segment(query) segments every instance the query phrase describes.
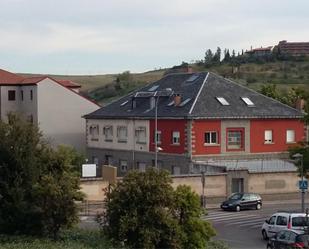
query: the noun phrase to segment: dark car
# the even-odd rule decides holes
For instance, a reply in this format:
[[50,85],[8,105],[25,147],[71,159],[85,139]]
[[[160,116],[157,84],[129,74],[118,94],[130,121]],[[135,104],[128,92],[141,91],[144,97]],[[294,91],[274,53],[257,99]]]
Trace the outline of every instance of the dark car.
[[304,232],[292,230],[288,230],[286,229],[278,232],[273,238],[268,241],[267,245],[267,249],[283,249],[281,248],[288,249],[292,249],[301,248],[308,249],[309,247],[309,236],[308,234],[304,234]]
[[238,212],[243,209],[249,209],[254,208],[258,210],[261,209],[262,205],[262,200],[260,196],[260,195],[253,193],[234,193],[225,201],[221,204],[221,208],[224,210],[234,210]]

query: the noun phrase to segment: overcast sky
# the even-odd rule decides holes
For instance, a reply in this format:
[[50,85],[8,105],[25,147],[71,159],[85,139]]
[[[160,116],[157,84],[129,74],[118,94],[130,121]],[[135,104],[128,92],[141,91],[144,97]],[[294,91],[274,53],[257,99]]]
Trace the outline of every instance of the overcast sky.
[[93,74],[116,73],[128,70],[132,72],[142,72],[156,68],[173,66],[182,62],[202,59],[206,50],[211,47],[214,51],[218,45],[223,49],[228,48],[238,51],[255,47],[274,45],[280,40],[297,41],[309,41],[309,0],[151,0],[0,0],[0,68],[15,72],[67,74]]

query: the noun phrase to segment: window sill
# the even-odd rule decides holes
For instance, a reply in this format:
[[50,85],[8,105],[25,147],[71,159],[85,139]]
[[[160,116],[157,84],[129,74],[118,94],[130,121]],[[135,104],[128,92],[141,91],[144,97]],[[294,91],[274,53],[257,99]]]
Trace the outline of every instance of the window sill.
[[113,142],[113,139],[106,139],[103,141],[108,142]]
[[273,142],[264,142],[264,145],[272,145],[276,143]]
[[172,144],[170,145],[172,146],[180,146],[180,143],[174,143]]
[[127,143],[127,140],[118,140],[118,143]]
[[97,138],[91,138],[91,141],[99,141],[99,139]]
[[286,142],[286,144],[296,144],[295,140],[294,142]]
[[213,147],[220,146],[220,144],[215,143],[217,144],[212,144],[204,143],[204,146],[207,147]]
[[137,141],[136,144],[143,144],[143,145],[147,143],[145,142],[141,142]]

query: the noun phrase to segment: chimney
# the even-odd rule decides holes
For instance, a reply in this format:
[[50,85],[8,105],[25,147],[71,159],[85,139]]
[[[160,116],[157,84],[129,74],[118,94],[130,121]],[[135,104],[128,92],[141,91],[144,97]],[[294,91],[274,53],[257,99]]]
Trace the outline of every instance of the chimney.
[[299,98],[296,100],[295,107],[296,109],[300,111],[304,112],[305,104],[305,100],[301,98]]
[[181,95],[179,94],[175,94],[174,99],[174,106],[179,106],[181,102]]

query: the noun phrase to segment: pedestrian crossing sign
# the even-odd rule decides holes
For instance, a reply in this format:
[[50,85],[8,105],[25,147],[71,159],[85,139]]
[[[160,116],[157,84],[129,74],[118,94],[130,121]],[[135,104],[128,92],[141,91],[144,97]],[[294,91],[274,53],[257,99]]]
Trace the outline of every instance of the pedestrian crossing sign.
[[299,183],[299,189],[304,190],[304,189],[308,189],[308,181],[306,180],[300,180]]

